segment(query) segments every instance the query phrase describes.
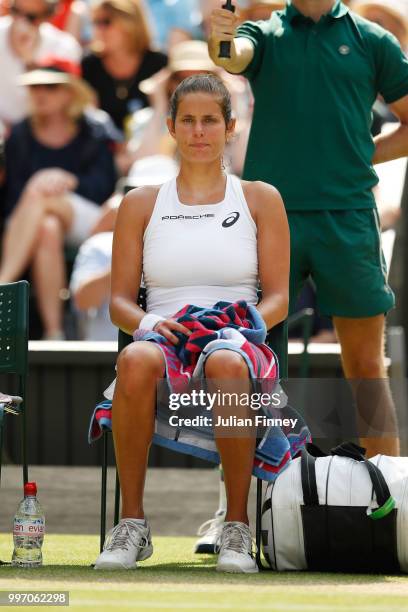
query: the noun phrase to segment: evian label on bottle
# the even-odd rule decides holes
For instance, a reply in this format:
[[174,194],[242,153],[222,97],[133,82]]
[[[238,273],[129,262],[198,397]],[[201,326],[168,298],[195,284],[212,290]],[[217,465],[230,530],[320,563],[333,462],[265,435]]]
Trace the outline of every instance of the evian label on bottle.
[[29,536],[44,535],[45,529],[45,522],[44,518],[26,519],[14,518],[13,534],[17,536]]

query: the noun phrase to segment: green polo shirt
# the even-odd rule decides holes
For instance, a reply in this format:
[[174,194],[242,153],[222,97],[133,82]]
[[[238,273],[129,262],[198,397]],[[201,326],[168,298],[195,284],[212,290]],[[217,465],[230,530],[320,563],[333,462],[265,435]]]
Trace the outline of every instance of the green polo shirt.
[[243,176],[248,180],[261,180],[275,185],[282,194],[287,210],[337,210],[371,208],[375,206],[372,189],[379,181],[371,162],[374,152],[374,144],[371,135],[372,105],[380,93],[389,104],[408,94],[408,59],[403,53],[395,37],[377,25],[349,11],[339,0],[328,14],[322,17],[318,23],[304,16],[290,3],[285,10],[274,12],[269,22],[247,22],[238,28],[238,36],[247,38],[253,43],[255,51],[253,60],[243,74],[249,79],[255,98],[254,113]]

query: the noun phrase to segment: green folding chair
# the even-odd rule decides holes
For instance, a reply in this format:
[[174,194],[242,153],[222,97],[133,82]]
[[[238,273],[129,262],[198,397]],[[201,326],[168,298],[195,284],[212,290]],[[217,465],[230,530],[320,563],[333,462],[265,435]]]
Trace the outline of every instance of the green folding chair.
[[28,366],[28,335],[29,319],[28,315],[29,293],[29,283],[23,280],[18,282],[0,285],[0,374],[15,374],[17,378],[17,395],[21,397],[22,402],[15,398],[16,402],[8,403],[0,402],[0,482],[1,480],[1,473],[3,442],[3,431],[6,413],[20,414],[22,418],[21,445],[21,455],[23,471],[23,479],[24,485],[28,480],[27,444],[26,409],[26,389]]

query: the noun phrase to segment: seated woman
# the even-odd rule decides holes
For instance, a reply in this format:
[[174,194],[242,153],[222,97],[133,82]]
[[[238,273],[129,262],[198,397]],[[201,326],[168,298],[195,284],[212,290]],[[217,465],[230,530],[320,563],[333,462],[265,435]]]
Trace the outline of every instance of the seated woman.
[[[223,83],[215,75],[197,75],[188,78],[179,85],[172,97],[168,127],[178,146],[181,166],[178,177],[160,187],[143,187],[129,193],[120,206],[114,235],[110,310],[113,323],[129,334],[151,329],[164,337],[170,346],[180,342],[175,333],[189,335],[190,331],[171,317],[188,303],[207,308],[220,300],[232,303],[243,299],[255,309],[259,279],[264,297],[256,308],[267,329],[286,318],[288,306],[289,253],[289,230],[282,200],[275,188],[261,182],[246,182],[224,174],[222,159],[226,143],[233,137],[234,121],[231,117],[231,98]],[[148,454],[154,431],[157,380],[164,377],[166,365],[163,352],[152,342],[140,340],[126,347],[119,356],[112,412],[112,424],[123,503],[121,520],[108,536],[104,549],[96,561],[95,569],[135,568],[137,561],[148,558],[152,553],[150,529],[144,515],[143,494]],[[214,435],[224,470],[228,508],[221,538],[217,570],[250,573],[258,571],[252,553],[252,541],[248,522],[247,505],[255,448],[255,437],[227,437]],[[218,349],[207,357],[204,367],[205,377],[227,384],[231,379],[249,387],[249,368],[240,353],[233,350]],[[147,293],[147,315],[135,302],[143,272]]]
[[45,337],[51,339],[62,338],[62,313],[61,290],[66,287],[64,253],[64,239],[72,246],[77,247],[88,237],[103,212],[102,204],[109,198],[115,187],[116,177],[109,131],[104,121],[85,111],[92,95],[87,85],[79,77],[79,66],[66,61],[54,58],[43,62],[42,66],[22,76],[20,83],[28,87],[31,101],[31,113],[28,118],[14,127],[6,143],[6,205],[5,214],[8,218],[4,235],[0,271],[0,284],[18,280],[28,265],[30,265]]
[[94,31],[90,52],[83,58],[82,67],[84,78],[95,90],[100,108],[107,112],[120,130],[126,131],[126,121],[132,113],[148,105],[148,98],[140,89],[138,84],[164,67],[168,61],[166,55],[153,49],[146,15],[141,0],[96,0],[92,5],[92,16]]

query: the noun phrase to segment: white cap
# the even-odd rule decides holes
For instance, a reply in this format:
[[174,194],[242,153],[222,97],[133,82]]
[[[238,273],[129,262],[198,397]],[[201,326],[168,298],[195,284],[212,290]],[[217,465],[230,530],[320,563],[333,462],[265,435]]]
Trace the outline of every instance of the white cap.
[[128,183],[134,187],[152,185],[160,185],[174,178],[178,173],[178,163],[169,157],[164,155],[152,155],[136,161],[131,168],[128,177]]

